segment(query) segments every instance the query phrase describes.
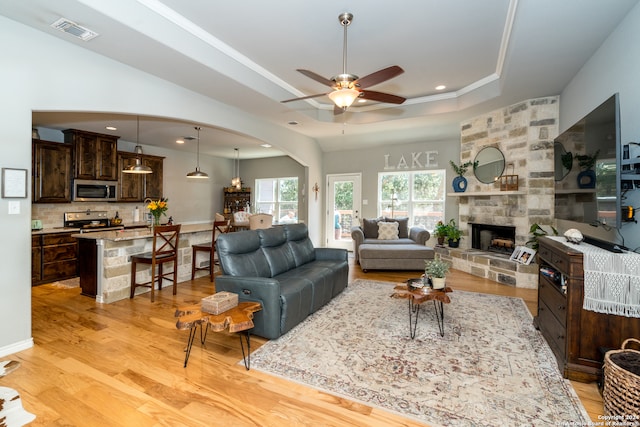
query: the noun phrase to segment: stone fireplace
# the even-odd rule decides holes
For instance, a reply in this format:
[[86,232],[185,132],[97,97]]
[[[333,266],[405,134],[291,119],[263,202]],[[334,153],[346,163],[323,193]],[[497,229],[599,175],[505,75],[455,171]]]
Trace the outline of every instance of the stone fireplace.
[[532,264],[528,266],[517,264],[501,255],[474,247],[473,224],[483,224],[496,227],[508,227],[514,230],[513,241],[516,246],[524,246],[529,239],[529,230],[532,224],[549,225],[553,223],[554,213],[554,139],[558,134],[558,97],[554,96],[524,101],[474,118],[461,124],[461,162],[473,161],[480,150],[486,147],[497,147],[505,157],[505,173],[517,175],[517,190],[501,191],[499,179],[490,185],[478,181],[471,172],[465,176],[469,182],[465,193],[448,193],[449,197],[459,197],[459,225],[464,237],[461,243],[461,249],[441,251],[441,256],[453,262],[453,267],[479,276],[520,287],[537,287],[537,265]]
[[471,248],[510,256],[515,248],[515,227],[511,226],[504,226],[489,224],[481,224],[471,223]]

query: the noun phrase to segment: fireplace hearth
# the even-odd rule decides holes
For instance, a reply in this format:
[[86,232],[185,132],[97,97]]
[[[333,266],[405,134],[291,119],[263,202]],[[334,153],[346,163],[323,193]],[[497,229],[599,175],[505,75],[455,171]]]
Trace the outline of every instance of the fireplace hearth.
[[472,248],[490,252],[498,253],[507,255],[511,255],[515,247],[515,240],[516,228],[512,226],[501,226],[489,224],[485,224],[471,223]]

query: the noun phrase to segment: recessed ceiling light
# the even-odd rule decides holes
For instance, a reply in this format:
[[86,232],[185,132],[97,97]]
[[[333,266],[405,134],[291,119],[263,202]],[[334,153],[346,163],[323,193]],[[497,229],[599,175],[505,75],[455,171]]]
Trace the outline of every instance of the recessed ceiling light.
[[358,99],[358,103],[366,103],[367,101],[366,99],[360,98]]
[[106,126],[106,129],[112,131],[116,131],[117,129],[117,127],[111,126]]
[[271,148],[272,146],[272,145],[267,143],[263,143],[262,145],[261,143],[261,147],[267,148]]
[[295,126],[299,124],[300,123],[294,120],[293,120],[291,121],[290,121],[287,123],[288,125]]
[[184,140],[182,139],[177,139],[176,142],[178,144],[184,144]]
[[446,86],[444,85],[439,85],[435,87],[435,91],[436,90],[440,91],[446,89]]

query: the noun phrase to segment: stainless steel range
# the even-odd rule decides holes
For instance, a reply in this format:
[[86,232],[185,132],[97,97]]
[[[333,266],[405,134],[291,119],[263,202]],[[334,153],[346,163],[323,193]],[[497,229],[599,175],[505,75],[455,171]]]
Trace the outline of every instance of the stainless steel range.
[[81,233],[115,230],[121,230],[125,228],[121,225],[115,226],[111,226],[107,211],[95,211],[85,210],[87,211],[75,212],[68,212],[64,213],[64,227],[79,228]]

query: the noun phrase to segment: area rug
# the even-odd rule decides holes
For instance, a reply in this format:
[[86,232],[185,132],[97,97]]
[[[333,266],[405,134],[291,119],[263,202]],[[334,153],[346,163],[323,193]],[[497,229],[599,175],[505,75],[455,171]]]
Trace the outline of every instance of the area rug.
[[251,368],[272,374],[313,387],[320,390],[400,414],[433,426],[520,426],[587,425],[589,418],[569,382],[560,376],[554,356],[539,332],[532,325],[532,318],[522,299],[459,291],[449,294],[452,303],[445,305],[445,336],[440,336],[432,302],[425,303],[420,312],[415,340],[409,337],[408,300],[391,298],[394,283],[356,280],[342,294],[281,338],[269,341],[251,355]]

